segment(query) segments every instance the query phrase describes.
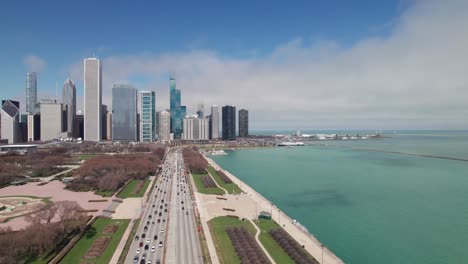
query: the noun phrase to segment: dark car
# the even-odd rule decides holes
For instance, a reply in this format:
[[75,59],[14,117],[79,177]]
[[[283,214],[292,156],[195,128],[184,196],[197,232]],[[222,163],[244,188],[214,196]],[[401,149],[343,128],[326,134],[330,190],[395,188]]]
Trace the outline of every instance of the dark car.
[[165,209],[164,212],[167,212],[167,209]]
[[186,211],[186,215],[189,215],[189,213],[190,212]]
[[157,240],[158,238],[158,236],[156,234],[154,237],[154,240]]
[[154,208],[155,207],[154,203],[152,207]]
[[139,240],[139,236],[137,234],[135,237],[135,240]]
[[146,236],[144,232],[141,237],[142,238],[146,238],[144,237]]
[[184,210],[184,207],[182,207],[182,210]]
[[157,223],[160,223],[162,221],[159,219],[158,218]]
[[144,260],[146,259],[147,254],[145,253],[143,254],[141,259]]
[[143,242],[140,242],[139,245],[139,247],[142,247],[143,246]]
[[158,258],[156,261],[156,264],[161,264],[160,260]]
[[134,263],[138,263],[139,257],[137,256],[135,256],[133,262]]
[[145,245],[144,249],[147,250],[149,249],[149,245]]
[[160,211],[159,216],[162,216],[162,213]]

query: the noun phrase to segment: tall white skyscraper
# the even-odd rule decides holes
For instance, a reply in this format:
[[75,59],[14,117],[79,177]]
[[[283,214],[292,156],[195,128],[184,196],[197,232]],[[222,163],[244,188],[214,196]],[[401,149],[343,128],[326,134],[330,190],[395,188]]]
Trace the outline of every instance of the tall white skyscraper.
[[213,105],[212,107],[211,105],[211,128],[210,126],[211,134],[211,139],[219,139],[219,108],[217,105]]
[[37,76],[36,72],[27,72],[26,75],[26,113],[30,114],[34,114],[38,113],[37,100]]
[[73,82],[69,77],[65,82],[63,86],[62,95],[63,99],[62,101],[64,110],[66,113],[66,127],[67,127],[66,131],[69,135],[70,136],[76,136],[77,135],[73,135],[73,131],[74,131],[73,127],[75,122],[76,112],[76,90],[75,86]]
[[154,91],[140,91],[140,142],[151,142],[155,141],[156,135],[156,119],[155,100],[156,96]]
[[159,122],[157,123],[159,136],[159,141],[162,142],[166,142],[170,140],[170,112],[166,111],[160,111],[162,112],[158,112],[158,120]]
[[197,114],[193,116],[186,116],[183,121],[183,134],[182,139],[187,140],[208,140],[209,138],[209,122],[208,118],[199,118]]
[[101,141],[102,137],[101,132],[102,120],[101,110],[102,106],[102,82],[101,61],[96,58],[88,58],[84,60],[84,140],[91,141]]

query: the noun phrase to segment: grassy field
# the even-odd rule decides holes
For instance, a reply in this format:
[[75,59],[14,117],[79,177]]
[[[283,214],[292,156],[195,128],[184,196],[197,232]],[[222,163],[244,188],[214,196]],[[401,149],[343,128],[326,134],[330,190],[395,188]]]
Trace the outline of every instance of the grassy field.
[[272,229],[276,229],[281,227],[275,222],[270,220],[259,219],[259,220],[254,221],[256,225],[260,228],[261,232],[259,236],[259,239],[262,244],[269,253],[272,258],[277,262],[275,263],[293,264],[295,263],[287,254],[275,240],[270,236],[269,231]]
[[[75,264],[105,264],[109,263],[123,235],[128,225],[130,220],[125,219],[123,220],[119,220],[103,218],[98,218],[94,223],[91,228],[77,243],[72,249],[64,258],[60,263]],[[104,251],[99,258],[93,259],[83,259],[83,257],[91,246],[94,241],[101,236],[109,236],[113,238],[111,240]],[[114,234],[103,234],[102,232],[105,226],[110,225],[119,225],[119,227]]]
[[192,174],[198,192],[205,194],[206,194],[222,195],[226,193],[221,189],[217,187],[211,188],[205,188],[201,180],[202,177],[204,176],[208,176],[208,174]]
[[219,260],[221,264],[240,264],[240,260],[236,253],[229,237],[225,230],[226,228],[232,226],[242,226],[246,227],[248,231],[255,235],[256,231],[255,227],[251,223],[247,221],[242,221],[238,219],[230,217],[222,216],[211,219],[208,223],[210,230],[216,249]]
[[217,172],[213,167],[209,166],[208,169],[209,172],[218,184],[218,185],[227,190],[229,194],[238,194],[242,193],[242,190],[234,183],[230,183],[228,184],[224,182]]
[[98,190],[94,192],[96,193],[94,194],[100,195],[104,197],[109,197],[114,196],[112,195],[116,192],[114,191],[102,190]]
[[144,194],[150,183],[150,180],[148,180],[144,181],[144,186],[142,187],[138,193],[133,193],[134,188],[135,189],[139,182],[142,182],[142,180],[131,180],[126,186],[126,187],[116,196],[120,198],[139,197],[143,197]]

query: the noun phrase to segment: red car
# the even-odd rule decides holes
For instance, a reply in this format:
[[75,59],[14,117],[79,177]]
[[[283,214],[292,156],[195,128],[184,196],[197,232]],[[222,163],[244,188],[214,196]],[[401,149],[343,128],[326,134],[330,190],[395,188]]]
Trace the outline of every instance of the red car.
[[142,247],[143,246],[143,242],[140,242],[139,247]]

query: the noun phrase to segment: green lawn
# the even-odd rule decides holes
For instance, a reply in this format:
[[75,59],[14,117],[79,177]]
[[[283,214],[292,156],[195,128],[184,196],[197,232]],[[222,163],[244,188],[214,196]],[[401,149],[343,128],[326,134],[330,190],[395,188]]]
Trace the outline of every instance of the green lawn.
[[248,231],[255,235],[256,231],[255,227],[248,221],[242,221],[238,219],[230,217],[222,216],[211,219],[208,223],[210,230],[215,246],[217,253],[219,259],[221,264],[240,264],[240,260],[235,251],[231,241],[228,235],[225,231],[226,227],[242,226],[246,227]]
[[209,194],[222,195],[226,193],[221,189],[219,187],[209,188],[205,188],[201,180],[202,177],[204,176],[208,176],[208,174],[192,174],[198,192],[205,194]]
[[115,192],[116,191],[102,190],[98,190],[94,192],[96,193],[94,194],[100,195],[104,197],[112,197]]
[[[98,218],[94,223],[91,228],[77,243],[72,249],[63,259],[60,263],[75,264],[92,264],[90,263],[99,264],[105,264],[109,263],[113,255],[115,250],[121,239],[128,225],[130,220],[126,219],[122,220],[111,219],[105,218]],[[94,241],[101,236],[111,236],[112,238],[105,250],[99,258],[93,259],[83,259],[83,257],[91,246]],[[120,226],[114,234],[103,234],[102,232],[105,226],[109,224],[113,225],[117,224]]]
[[144,186],[140,190],[138,193],[133,193],[134,188],[138,185],[139,182],[142,182],[142,180],[131,180],[125,187],[125,188],[116,196],[120,198],[139,197],[143,197],[143,196],[151,181],[149,180],[144,181]]
[[271,220],[260,219],[253,222],[260,228],[261,232],[259,236],[259,239],[262,244],[269,253],[272,258],[277,262],[275,263],[293,264],[295,263],[287,254],[277,242],[270,236],[269,231],[273,229],[281,228],[275,221]]
[[209,172],[213,177],[218,184],[218,185],[227,190],[229,194],[238,194],[242,193],[242,190],[234,183],[229,183],[229,184],[224,182],[217,172],[213,167],[209,166],[208,169]]

